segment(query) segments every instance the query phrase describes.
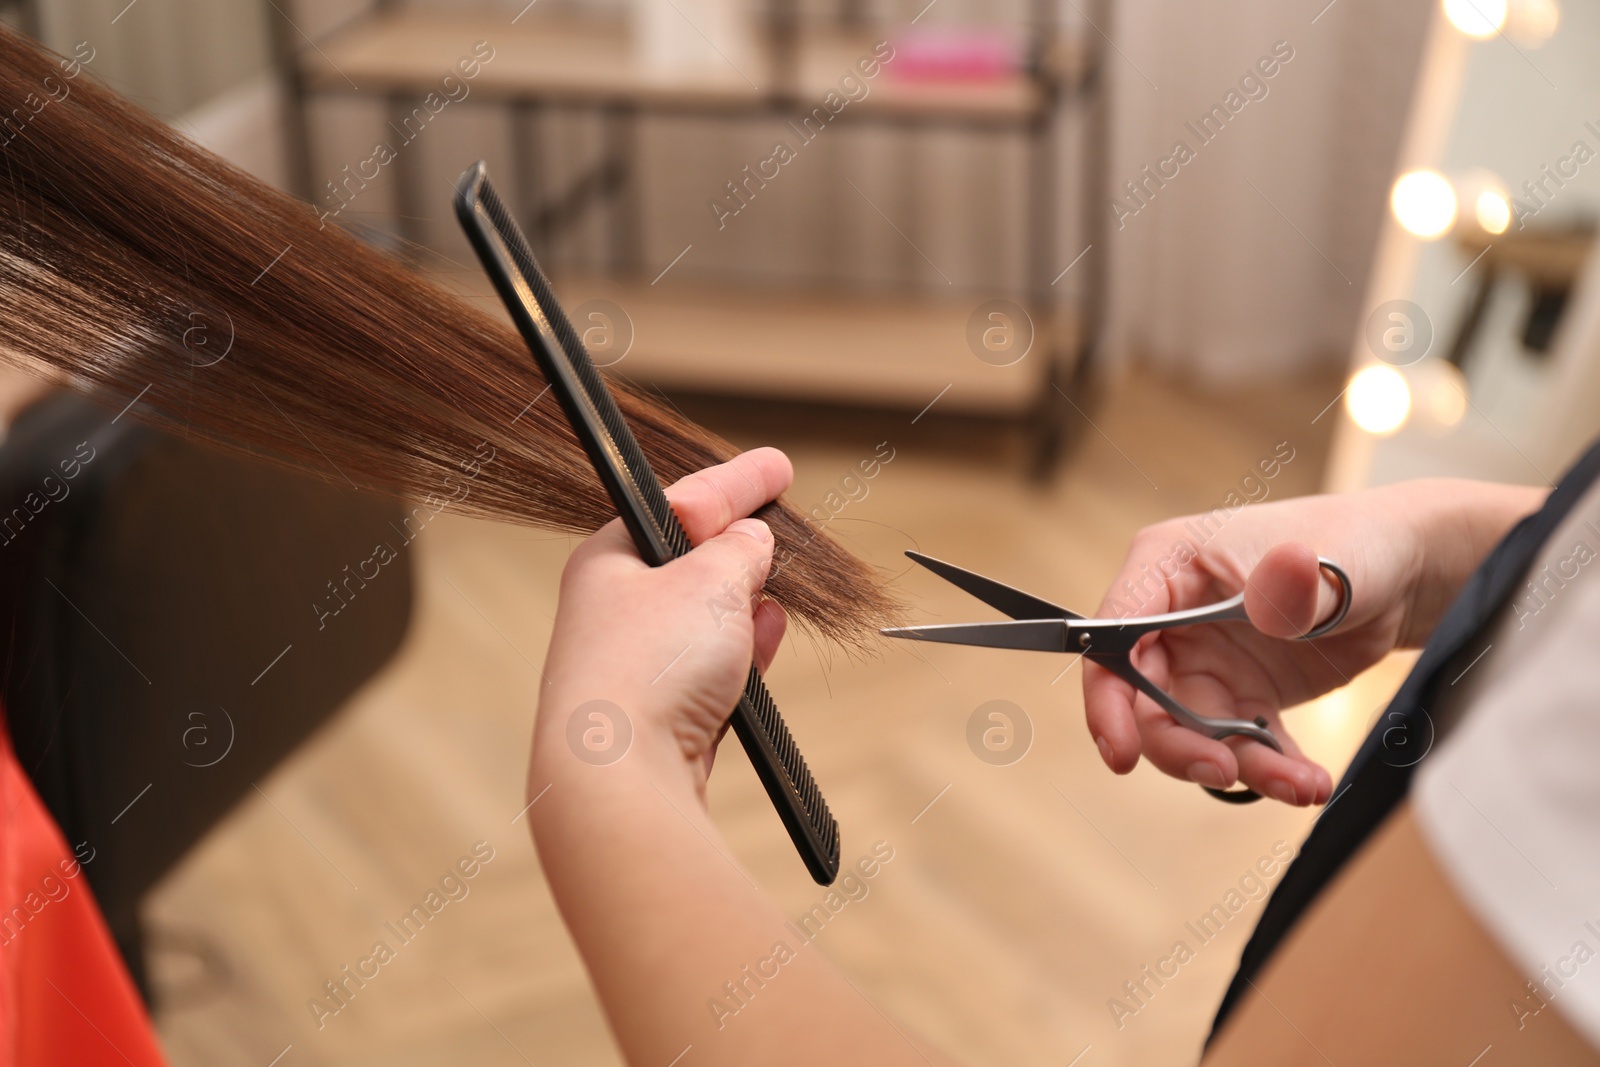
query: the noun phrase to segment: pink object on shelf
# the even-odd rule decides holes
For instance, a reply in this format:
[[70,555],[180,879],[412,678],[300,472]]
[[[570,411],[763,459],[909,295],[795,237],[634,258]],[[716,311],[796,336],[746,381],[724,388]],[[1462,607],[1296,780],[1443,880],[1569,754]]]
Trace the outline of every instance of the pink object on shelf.
[[885,68],[896,80],[915,81],[956,80],[1000,80],[1014,75],[1023,68],[1025,61],[1024,41],[1016,32],[989,26],[932,26],[910,29],[890,39],[895,55]]

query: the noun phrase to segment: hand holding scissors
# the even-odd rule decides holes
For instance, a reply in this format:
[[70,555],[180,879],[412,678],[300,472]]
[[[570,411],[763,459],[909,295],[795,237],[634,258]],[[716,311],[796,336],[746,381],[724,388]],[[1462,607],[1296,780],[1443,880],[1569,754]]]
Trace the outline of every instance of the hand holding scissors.
[[[1181,726],[1209,739],[1245,738],[1283,753],[1284,747],[1263,715],[1251,719],[1204,715],[1191,710],[1141,671],[1134,663],[1134,655],[1144,637],[1161,631],[1216,623],[1249,621],[1243,592],[1218,603],[1154,615],[1091,619],[975,573],[914,551],[906,556],[1010,617],[1005,621],[933,625],[887,629],[882,632],[891,637],[998,648],[1079,654],[1131,685]],[[1347,573],[1330,559],[1318,558],[1318,567],[1337,581],[1341,597],[1332,616],[1300,636],[1300,640],[1315,640],[1335,630],[1348,614],[1353,590]],[[1233,804],[1261,799],[1251,789],[1226,791],[1219,776],[1217,783],[1200,783],[1210,795]]]
[[[1134,537],[1094,616],[1145,615],[1211,604],[1243,591],[1250,621],[1160,630],[1134,651],[1134,662],[1146,676],[1193,710],[1248,719],[1266,717],[1286,752],[1243,741],[1217,742],[1180,726],[1139,690],[1112,673],[1085,660],[1084,691],[1087,725],[1108,768],[1125,775],[1143,759],[1173,777],[1215,786],[1241,781],[1256,791],[1291,804],[1321,804],[1332,797],[1333,777],[1301,753],[1285,728],[1285,710],[1341,687],[1397,649],[1420,648],[1471,572],[1508,528],[1542,501],[1544,490],[1433,478],[1348,493],[1289,497],[1236,510],[1177,517],[1143,528]],[[1334,616],[1343,590],[1317,562],[1319,554],[1340,562],[1352,581],[1354,595],[1346,618],[1334,631],[1314,641],[1291,640]],[[1375,703],[1346,709],[1341,731],[1362,731],[1382,709]]]
[[[1297,805],[1326,803],[1332,795],[1332,777],[1301,753],[1283,725],[1281,712],[1345,685],[1394,650],[1421,647],[1474,568],[1514,522],[1538,507],[1545,489],[1433,478],[1342,494],[1310,495],[1169,519],[1138,531],[1094,616],[1127,619],[1219,604],[1241,594],[1249,621],[1183,625],[1149,631],[1128,656],[1141,675],[1186,707],[1206,717],[1253,721],[1263,717],[1284,751],[1248,740],[1217,740],[1180,724],[1144,690],[1087,657],[1083,663],[1087,725],[1108,768],[1126,775],[1143,759],[1173,777],[1220,789],[1239,781],[1260,793]],[[1331,620],[1349,599],[1347,614],[1337,627],[1314,641],[1292,639]],[[1319,555],[1338,561],[1350,580],[1350,591],[1318,563]],[[1361,727],[1378,707],[1353,709]]]

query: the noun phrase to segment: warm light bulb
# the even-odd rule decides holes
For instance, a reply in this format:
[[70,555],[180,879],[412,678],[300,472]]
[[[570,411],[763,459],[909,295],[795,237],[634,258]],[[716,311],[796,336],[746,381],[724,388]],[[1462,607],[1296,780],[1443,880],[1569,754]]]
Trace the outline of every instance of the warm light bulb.
[[1405,424],[1411,410],[1411,392],[1405,377],[1396,369],[1386,364],[1373,364],[1365,367],[1353,376],[1346,391],[1345,400],[1346,409],[1353,421],[1362,429],[1374,435],[1383,436],[1393,434]]
[[1508,13],[1508,0],[1443,0],[1443,9],[1447,18],[1455,28],[1468,37],[1479,40],[1493,37],[1504,28]]
[[1426,239],[1437,238],[1448,232],[1455,221],[1457,209],[1455,192],[1449,180],[1435,170],[1419,169],[1405,173],[1395,182],[1391,195],[1391,207],[1397,220],[1410,233]]
[[1507,20],[1507,32],[1519,42],[1526,46],[1536,48],[1541,46],[1554,35],[1560,23],[1560,10],[1557,0],[1515,0]]
[[1505,195],[1496,190],[1486,189],[1479,193],[1475,208],[1476,219],[1480,227],[1487,233],[1497,235],[1504,233],[1509,226],[1512,216],[1511,206]]
[[1465,415],[1467,407],[1467,398],[1458,383],[1442,380],[1435,383],[1429,392],[1429,407],[1432,415],[1442,427],[1450,428],[1459,424]]
[[1405,369],[1416,403],[1415,422],[1436,435],[1447,435],[1462,422],[1470,405],[1467,383],[1459,368],[1443,359],[1433,357]]

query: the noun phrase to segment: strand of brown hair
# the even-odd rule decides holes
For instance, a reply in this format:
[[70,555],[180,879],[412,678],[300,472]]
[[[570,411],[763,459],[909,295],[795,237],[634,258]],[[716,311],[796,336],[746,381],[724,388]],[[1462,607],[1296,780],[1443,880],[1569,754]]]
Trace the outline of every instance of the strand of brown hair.
[[[137,414],[179,433],[373,491],[419,499],[455,498],[481,442],[497,455],[453,505],[468,513],[572,532],[591,532],[616,514],[517,334],[510,328],[338,226],[322,224],[312,209],[196,146],[165,124],[97,83],[86,68],[0,26],[0,162],[6,186],[0,207],[0,356],[121,404],[138,395]],[[781,501],[757,513],[773,527],[778,563],[765,592],[822,635],[854,646],[896,611],[878,574]],[[731,457],[734,448],[615,378],[617,400],[663,484]],[[184,342],[195,322],[227,323],[232,342],[224,359]]]

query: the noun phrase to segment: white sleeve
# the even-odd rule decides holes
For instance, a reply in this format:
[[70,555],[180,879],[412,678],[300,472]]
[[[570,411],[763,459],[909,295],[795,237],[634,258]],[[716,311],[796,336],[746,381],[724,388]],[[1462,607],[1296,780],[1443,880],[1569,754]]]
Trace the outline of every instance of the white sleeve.
[[1411,800],[1423,836],[1461,898],[1533,984],[1520,1011],[1514,1001],[1506,1010],[1537,1026],[1536,1011],[1553,1009],[1600,1051],[1600,566],[1564,587],[1534,618],[1516,606],[1496,635],[1495,661],[1457,726],[1418,767]]

